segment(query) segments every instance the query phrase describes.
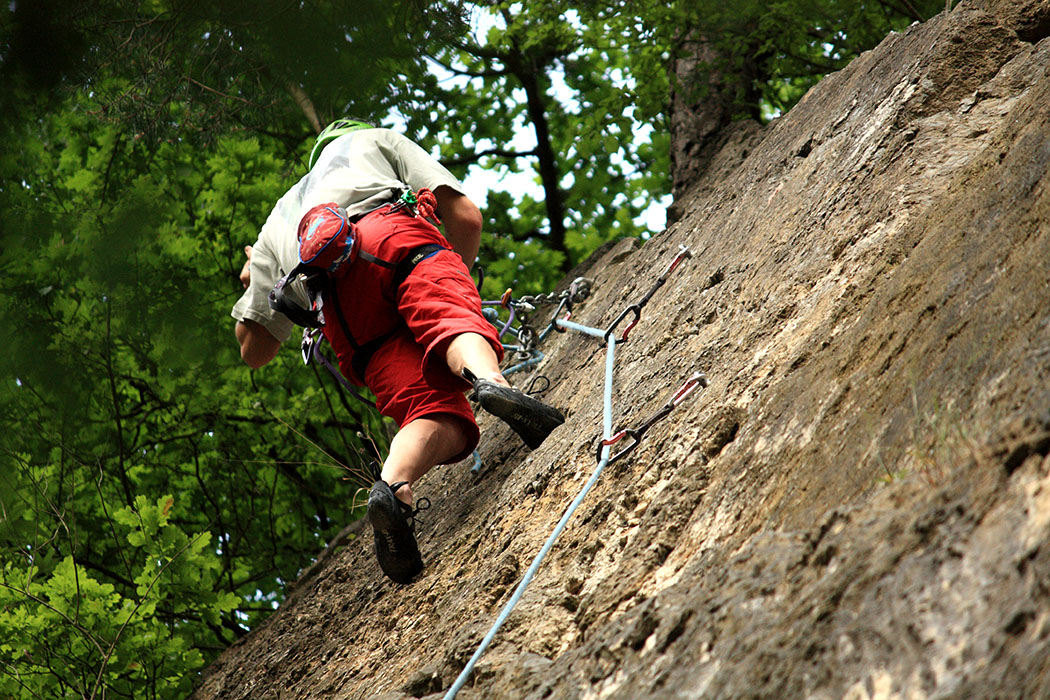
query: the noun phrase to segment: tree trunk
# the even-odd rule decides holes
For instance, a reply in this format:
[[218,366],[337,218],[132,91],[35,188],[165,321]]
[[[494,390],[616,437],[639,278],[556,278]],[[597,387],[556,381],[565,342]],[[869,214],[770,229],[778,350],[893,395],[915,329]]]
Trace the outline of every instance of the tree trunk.
[[719,55],[711,42],[693,34],[681,42],[681,53],[672,64],[670,132],[670,155],[673,198],[678,201],[692,182],[704,172],[714,154],[713,145],[721,132],[729,123],[732,116],[731,93],[726,86]]
[[543,94],[536,76],[542,71],[519,55],[515,55],[510,63],[526,94],[529,117],[534,126],[537,140],[536,152],[539,163],[539,172],[544,191],[544,197],[549,227],[547,246],[553,250],[560,251],[565,254],[562,266],[563,271],[570,269],[573,263],[569,258],[565,244],[565,209],[564,194],[559,185],[560,171],[552,145]]
[[667,213],[669,224],[681,216],[678,203],[690,185],[706,172],[727,142],[741,139],[743,134],[753,134],[760,123],[760,107],[761,95],[757,85],[761,79],[761,49],[757,44],[741,52],[742,59],[730,65],[716,43],[709,40],[697,30],[683,30],[678,55],[672,65],[670,105],[670,153],[673,203]]

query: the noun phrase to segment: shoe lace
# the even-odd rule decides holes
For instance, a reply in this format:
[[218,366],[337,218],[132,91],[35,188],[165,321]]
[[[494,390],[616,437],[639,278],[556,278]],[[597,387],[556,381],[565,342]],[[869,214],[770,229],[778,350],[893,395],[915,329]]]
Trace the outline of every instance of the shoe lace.
[[[422,525],[423,521],[417,518],[418,513],[428,510],[431,505],[430,499],[424,497],[416,498],[414,507],[407,504],[402,501],[398,500],[402,513],[408,523],[410,528],[415,532],[417,524]],[[392,492],[396,492],[400,487],[406,485],[408,481],[401,481],[390,486]]]
[[[525,388],[509,387],[513,390],[517,391],[534,398],[540,397],[551,388],[552,382],[544,375],[537,374],[532,377]],[[463,370],[463,376],[474,385],[474,389],[469,397],[471,401],[477,402],[479,399],[477,387],[478,378],[468,370]],[[537,389],[537,384],[541,385]]]
[[[528,395],[534,397],[540,397],[550,389],[552,385],[551,381],[544,375],[538,375],[533,376],[526,388],[523,389],[523,392]],[[541,381],[543,382],[541,388],[536,388],[537,383]]]

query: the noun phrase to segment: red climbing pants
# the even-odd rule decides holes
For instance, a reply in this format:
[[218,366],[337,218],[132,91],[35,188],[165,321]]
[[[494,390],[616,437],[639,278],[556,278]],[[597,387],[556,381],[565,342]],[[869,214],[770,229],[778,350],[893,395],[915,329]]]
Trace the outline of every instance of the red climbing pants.
[[[452,251],[440,231],[429,223],[402,210],[384,208],[363,217],[356,225],[363,253],[336,282],[335,299],[326,300],[324,333],[337,354],[342,373],[352,382],[368,387],[377,397],[376,408],[401,426],[428,415],[445,414],[459,418],[468,438],[468,448],[449,462],[462,460],[474,450],[481,436],[464,393],[470,384],[450,372],[444,355],[451,340],[464,333],[477,333],[489,341],[498,359],[504,354],[496,329],[481,314],[481,301],[473,281],[460,256]],[[395,290],[395,265],[411,251],[426,244],[437,244],[443,247],[419,262]],[[382,262],[369,261],[368,255]]]

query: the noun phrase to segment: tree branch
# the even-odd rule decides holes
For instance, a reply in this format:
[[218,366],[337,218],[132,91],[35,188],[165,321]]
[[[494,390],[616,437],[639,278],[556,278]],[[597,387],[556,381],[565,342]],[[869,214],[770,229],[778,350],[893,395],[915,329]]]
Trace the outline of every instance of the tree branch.
[[315,107],[312,101],[302,87],[293,83],[289,82],[285,84],[287,90],[313,128],[315,132],[319,134],[323,128]]
[[452,45],[456,48],[476,58],[483,59],[487,61],[498,60],[505,63],[507,59],[506,54],[490,48],[459,42],[453,42]]
[[128,588],[132,590],[136,589],[136,584],[131,580],[104,566],[90,561],[84,560],[74,556],[74,564],[96,572],[102,574]]
[[495,156],[503,158],[513,158],[537,156],[538,152],[536,148],[528,151],[515,151],[497,148],[493,148],[474,153],[473,155],[460,157],[455,159],[444,159],[440,162],[447,168],[473,164],[488,156]]
[[500,70],[493,69],[477,72],[460,69],[454,67],[449,64],[434,57],[428,55],[428,59],[453,75],[471,78],[479,78],[504,77],[510,74],[506,69]]
[[125,454],[126,448],[124,442],[120,397],[116,382],[115,374],[112,363],[112,351],[111,304],[107,299],[104,303],[106,311],[106,337],[107,349],[105,361],[106,371],[108,376],[116,426],[116,432],[118,455],[118,467],[127,505],[131,506],[134,501],[130,482],[125,465]]
[[909,0],[901,0],[903,6],[889,0],[878,0],[880,4],[894,12],[910,18],[915,21],[924,21],[929,18],[924,17],[912,4]]
[[259,107],[250,101],[241,97],[227,94],[206,85],[187,75],[183,78],[188,82],[204,90],[227,99],[238,101],[246,105],[254,107]]
[[563,271],[567,271],[572,264],[565,245],[565,209],[564,194],[559,185],[560,173],[551,138],[544,92],[540,85],[538,75],[543,74],[543,67],[519,55],[514,57],[510,67],[524,88],[529,117],[534,127],[537,139],[537,154],[549,229],[548,245],[553,250],[565,253],[563,264]]

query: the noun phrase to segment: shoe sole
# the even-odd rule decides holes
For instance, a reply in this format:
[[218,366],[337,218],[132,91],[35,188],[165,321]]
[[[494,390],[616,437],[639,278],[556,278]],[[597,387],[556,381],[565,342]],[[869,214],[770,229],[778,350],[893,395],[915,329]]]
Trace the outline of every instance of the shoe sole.
[[375,541],[375,552],[381,568],[390,579],[401,584],[408,584],[423,568],[421,557],[413,534],[401,514],[399,502],[385,483],[382,488],[375,486],[369,494],[367,517],[373,529]]
[[550,433],[564,422],[564,417],[555,409],[523,393],[516,392],[491,382],[478,390],[478,401],[486,411],[508,423],[530,448],[538,448]]

